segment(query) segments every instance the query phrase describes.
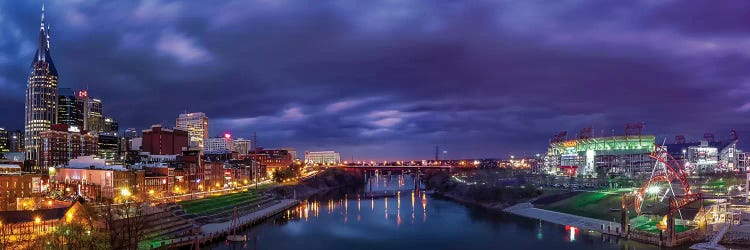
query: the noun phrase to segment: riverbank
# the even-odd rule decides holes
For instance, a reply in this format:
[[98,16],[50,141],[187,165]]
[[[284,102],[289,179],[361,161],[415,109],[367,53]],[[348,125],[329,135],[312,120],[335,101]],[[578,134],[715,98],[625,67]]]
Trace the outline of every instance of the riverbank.
[[361,188],[365,182],[364,177],[357,171],[352,171],[336,168],[330,168],[308,179],[303,180],[296,184],[278,186],[268,190],[267,193],[280,197],[301,200],[306,199],[311,196],[339,189]]
[[572,226],[583,230],[614,234],[621,230],[619,224],[610,221],[573,214],[537,208],[530,202],[538,199],[543,200],[564,200],[576,195],[578,192],[571,193],[551,194],[542,195],[542,191],[531,185],[518,180],[515,186],[511,185],[489,185],[484,182],[479,182],[457,178],[450,173],[439,173],[429,176],[426,180],[426,185],[435,191],[436,195],[464,204],[473,205],[500,212],[506,212],[524,217],[542,220],[555,224]]
[[537,219],[556,224],[576,227],[583,230],[594,231],[611,234],[617,234],[621,231],[619,223],[581,216],[558,212],[537,208],[536,208],[530,203],[521,203],[504,209],[502,211],[529,218]]
[[194,230],[194,234],[190,235],[162,240],[154,240],[143,242],[139,245],[139,249],[177,248],[182,247],[192,246],[196,244],[205,245],[213,241],[222,240],[228,235],[260,223],[267,219],[299,204],[298,200],[280,200],[261,207],[256,211],[250,213],[237,218],[237,223],[233,226],[231,220],[219,223],[215,223],[203,224]]
[[[497,183],[483,184],[478,184],[460,179],[450,173],[444,172],[428,175],[424,182],[427,188],[433,190],[435,195],[441,197],[453,200],[460,203],[478,206],[488,209],[499,211],[519,203],[527,202],[541,195],[542,191],[530,184],[524,183],[520,183],[523,181],[516,181],[515,185],[497,185]],[[512,177],[515,181],[518,178]],[[483,170],[474,170],[478,172]]]

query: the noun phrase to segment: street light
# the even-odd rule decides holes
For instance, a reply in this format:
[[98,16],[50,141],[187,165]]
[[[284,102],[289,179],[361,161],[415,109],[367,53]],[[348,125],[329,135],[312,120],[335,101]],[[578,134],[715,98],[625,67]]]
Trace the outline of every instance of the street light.
[[127,198],[131,196],[131,192],[126,188],[122,188],[124,189],[121,189],[121,194],[124,198],[128,199]]

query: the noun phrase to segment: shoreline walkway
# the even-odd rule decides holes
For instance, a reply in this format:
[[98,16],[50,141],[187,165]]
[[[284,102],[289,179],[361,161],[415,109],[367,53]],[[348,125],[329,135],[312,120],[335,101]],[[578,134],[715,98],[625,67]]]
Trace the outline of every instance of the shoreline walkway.
[[690,247],[690,249],[703,250],[720,250],[727,249],[723,246],[718,244],[724,236],[728,231],[730,225],[729,223],[725,223],[719,231],[713,236],[709,242],[699,243],[695,244]]
[[[173,248],[183,247],[195,244],[197,240],[202,244],[206,244],[206,242],[211,241],[224,236],[234,229],[231,227],[232,221],[230,220],[225,222],[204,224],[200,227],[200,232],[194,235],[140,244],[139,245],[138,249]],[[250,226],[284,211],[299,204],[299,201],[291,199],[284,199],[275,204],[269,206],[262,209],[240,217],[238,217],[238,223],[237,228],[240,229]]]
[[[276,204],[270,206],[258,211],[239,217],[238,218],[239,225],[253,224],[258,221],[269,217],[287,209],[296,205],[300,202],[299,201],[290,199],[285,199]],[[219,234],[225,233],[231,230],[232,221],[230,220],[225,222],[219,223],[213,223],[205,224],[201,226],[201,230],[203,235]]]
[[[513,214],[529,218],[537,219],[561,225],[567,225],[576,227],[583,230],[598,231],[596,232],[605,233],[606,228],[611,226],[611,232],[621,231],[619,223],[597,219],[563,213],[536,208],[535,209],[531,203],[521,203],[504,209],[503,211]],[[602,230],[602,225],[604,225],[604,230]]]

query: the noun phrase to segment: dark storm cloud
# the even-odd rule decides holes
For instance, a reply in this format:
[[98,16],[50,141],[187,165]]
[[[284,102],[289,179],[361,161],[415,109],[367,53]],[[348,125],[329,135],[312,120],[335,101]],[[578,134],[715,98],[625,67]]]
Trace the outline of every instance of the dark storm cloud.
[[[532,154],[544,150],[549,136],[563,129],[574,133],[584,126],[593,126],[597,134],[621,133],[626,122],[646,122],[646,132],[667,138],[682,133],[695,140],[707,130],[725,138],[730,128],[747,135],[750,90],[747,69],[750,64],[749,9],[742,0],[719,5],[709,1],[344,1],[305,2],[277,0],[255,1],[78,1],[48,1],[48,19],[52,27],[52,53],[60,73],[61,87],[85,88],[104,101],[105,113],[118,119],[122,127],[144,128],[157,122],[172,125],[178,112],[206,112],[211,120],[211,133],[233,132],[235,136],[248,137],[257,130],[261,146],[293,146],[303,150],[332,149],[342,151],[346,159],[430,158],[437,143],[448,152],[448,157],[505,157],[510,154]],[[0,2],[0,104],[7,108],[0,121],[4,127],[21,128],[23,121],[23,90],[38,28],[40,5],[28,1]]]

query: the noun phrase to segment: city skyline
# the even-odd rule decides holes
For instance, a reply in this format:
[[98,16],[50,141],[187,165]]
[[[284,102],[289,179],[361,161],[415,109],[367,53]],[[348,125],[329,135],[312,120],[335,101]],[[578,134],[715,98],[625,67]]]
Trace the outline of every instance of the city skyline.
[[[646,133],[670,140],[679,133],[691,140],[700,139],[704,132],[713,132],[722,140],[735,128],[740,136],[749,135],[746,115],[750,108],[744,65],[748,63],[747,29],[739,6],[716,6],[705,1],[685,5],[675,2],[584,3],[579,5],[508,2],[498,3],[372,2],[356,6],[338,2],[311,6],[290,2],[223,2],[216,4],[157,1],[97,3],[84,1],[72,3],[46,2],[59,88],[87,89],[103,99],[107,112],[125,128],[147,129],[154,123],[171,127],[177,114],[201,111],[211,118],[210,137],[230,130],[236,137],[250,138],[257,131],[261,146],[340,151],[344,159],[419,158],[432,159],[435,144],[448,151],[447,158],[496,157],[543,152],[551,135],[566,129],[571,136],[583,127],[594,126],[595,133],[615,131],[620,134],[625,123],[646,122]],[[39,2],[8,2],[0,4],[0,31],[9,37],[0,43],[0,102],[7,111],[0,124],[8,130],[23,129],[24,90],[39,35]],[[697,24],[681,15],[681,11],[703,17]],[[729,5],[747,5],[736,1]]]

